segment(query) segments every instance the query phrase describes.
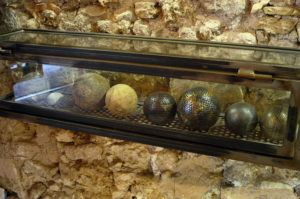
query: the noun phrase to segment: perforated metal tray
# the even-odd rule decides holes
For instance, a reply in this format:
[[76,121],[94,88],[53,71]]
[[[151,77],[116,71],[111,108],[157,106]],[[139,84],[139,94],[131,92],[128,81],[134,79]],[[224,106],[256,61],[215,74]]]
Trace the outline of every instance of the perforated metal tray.
[[[66,87],[55,91],[64,94],[64,98],[58,104],[50,106],[47,102],[47,96],[52,92],[35,95],[31,95],[28,97],[23,97],[22,100],[16,100],[21,104],[25,104],[52,109],[55,111],[64,111],[76,115],[81,115],[84,117],[92,117],[100,123],[106,121],[110,121],[116,124],[115,127],[119,129],[135,131],[141,133],[175,139],[190,141],[198,143],[213,145],[223,144],[221,145],[227,148],[243,150],[251,152],[258,152],[264,154],[273,154],[275,147],[279,149],[283,146],[284,140],[268,139],[261,132],[258,124],[254,132],[247,135],[241,136],[231,132],[226,128],[224,120],[224,114],[220,114],[219,118],[216,124],[207,131],[201,131],[187,127],[176,116],[174,120],[164,125],[156,125],[147,120],[143,112],[143,102],[140,101],[135,111],[132,115],[125,117],[121,117],[110,113],[105,106],[98,111],[87,111],[83,110],[74,104],[72,100],[71,87]],[[36,100],[37,96],[39,100]]]

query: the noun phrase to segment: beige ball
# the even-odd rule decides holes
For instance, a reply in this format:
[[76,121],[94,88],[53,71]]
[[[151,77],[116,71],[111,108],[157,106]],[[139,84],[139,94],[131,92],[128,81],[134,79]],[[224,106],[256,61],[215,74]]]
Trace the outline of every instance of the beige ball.
[[109,88],[110,86],[108,80],[106,79],[102,76],[95,73],[86,73],[78,78],[73,86],[72,93],[73,99],[75,104],[81,108],[85,110],[91,111],[94,110],[98,110],[102,108],[104,104],[104,97],[106,92]]
[[122,116],[126,116],[132,114],[135,110],[137,106],[138,100],[137,95],[134,89],[129,86],[125,84],[117,84],[109,89],[107,92],[106,96],[105,101],[106,106],[110,113],[114,115]]

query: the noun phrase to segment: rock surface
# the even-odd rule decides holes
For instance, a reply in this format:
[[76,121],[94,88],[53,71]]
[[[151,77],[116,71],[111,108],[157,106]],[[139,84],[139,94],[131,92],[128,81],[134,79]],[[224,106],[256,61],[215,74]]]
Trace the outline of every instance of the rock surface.
[[64,148],[65,154],[68,159],[73,160],[79,160],[88,161],[90,162],[96,160],[101,160],[102,150],[101,146],[93,144],[86,144],[84,145],[76,145],[78,146],[70,145],[66,145]]
[[215,0],[216,10],[220,10],[224,13],[226,17],[231,17],[245,13],[246,6],[247,2],[246,0]]
[[271,17],[264,17],[258,20],[257,28],[260,29],[264,29],[267,33],[276,34],[286,34],[291,32],[294,28],[297,23],[297,20],[294,20],[289,18],[285,18],[279,19]]
[[238,43],[245,44],[256,44],[256,40],[255,36],[251,33],[247,32],[237,32],[227,31],[229,32],[225,32],[219,36],[214,38],[213,41],[222,42]]
[[263,8],[265,14],[271,15],[275,15],[290,16],[299,16],[300,14],[300,12],[296,9],[289,7],[271,7],[267,6]]
[[133,26],[133,33],[136,35],[146,36],[150,36],[151,32],[151,31],[148,25],[144,22],[141,21],[143,20],[139,20],[135,21],[135,22]]
[[154,2],[136,2],[135,5],[135,13],[137,16],[138,17],[142,19],[152,19],[158,16],[159,12],[159,10],[156,3]]
[[[216,199],[253,198],[257,199],[296,198],[300,196],[300,173],[296,171],[241,162],[129,142],[44,126],[4,118],[0,118],[0,186],[16,193],[20,199],[35,198],[49,199],[54,198],[152,199]],[[253,45],[257,44],[298,48],[300,39],[299,0],[204,0],[200,1],[168,0],[71,0],[67,1],[59,0],[5,0],[0,3],[0,33],[19,28],[35,28],[87,32],[97,32],[115,34],[132,34],[140,36],[149,36],[236,43]],[[100,73],[111,81],[112,85],[122,83],[128,84],[136,90],[139,98],[143,100],[150,93],[157,91],[169,91],[177,99],[187,89],[199,86],[214,90],[216,94],[225,99],[221,105],[224,111],[231,103],[243,100],[255,105],[259,114],[272,105],[286,103],[290,94],[279,91],[227,86],[199,81],[121,73]],[[75,41],[70,37],[58,42],[68,45],[78,43],[81,47],[91,45],[98,48],[111,48],[117,50],[132,50],[136,52],[167,53],[176,56],[181,55],[201,57],[261,61],[288,65],[297,63],[298,58],[294,55],[285,56],[275,53],[256,54],[252,51],[243,51],[225,48],[221,49],[190,45],[165,45],[155,42],[149,47],[144,41],[105,41],[85,40]],[[0,62],[0,97],[13,91],[13,85],[23,76],[23,70],[19,65],[13,70],[7,69],[16,63]],[[56,78],[50,79],[50,85],[74,83],[81,71],[60,70]]]
[[298,36],[298,40],[300,43],[300,23],[298,22],[296,29],[297,29]]
[[278,199],[285,198],[294,199],[298,198],[294,195],[293,191],[285,189],[271,189],[251,188],[225,188],[227,189],[222,189],[221,193],[222,195],[221,199],[245,199],[243,198],[252,199],[262,198],[265,199]]
[[238,187],[257,186],[259,183],[258,179],[260,179],[268,176],[271,175],[272,171],[272,167],[266,166],[262,166],[249,163],[244,163],[242,162],[230,160],[226,162],[226,164],[223,175],[226,183],[230,183],[236,187]]
[[270,1],[271,0],[259,0],[259,1],[253,4],[251,9],[251,13],[255,13],[262,10],[263,7],[267,5]]

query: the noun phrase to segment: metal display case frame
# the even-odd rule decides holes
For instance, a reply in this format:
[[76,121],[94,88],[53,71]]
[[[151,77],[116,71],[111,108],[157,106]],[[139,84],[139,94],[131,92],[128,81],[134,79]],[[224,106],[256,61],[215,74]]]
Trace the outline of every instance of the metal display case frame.
[[[300,50],[292,48],[273,47],[198,41],[193,41],[133,36],[70,32],[45,30],[23,29],[0,35],[0,59],[23,62],[30,62],[88,69],[94,69],[169,77],[237,85],[285,90],[291,91],[285,137],[281,145],[246,139],[236,139],[204,133],[194,133],[188,130],[171,128],[165,126],[151,125],[140,122],[132,122],[99,116],[80,113],[15,102],[10,100],[14,94],[0,97],[0,116],[31,122],[103,136],[193,152],[275,166],[300,170],[300,141],[298,137],[300,101],[300,62],[298,66],[297,57],[300,57]],[[158,52],[151,48],[154,44],[164,49],[181,48],[191,48],[191,51],[169,51]],[[269,59],[262,61],[260,57],[292,57],[295,61],[275,59]],[[139,42],[148,47],[140,51],[134,48],[134,44]],[[243,56],[251,53],[254,56]],[[220,52],[214,54],[214,50]],[[195,55],[194,51],[200,52]]]

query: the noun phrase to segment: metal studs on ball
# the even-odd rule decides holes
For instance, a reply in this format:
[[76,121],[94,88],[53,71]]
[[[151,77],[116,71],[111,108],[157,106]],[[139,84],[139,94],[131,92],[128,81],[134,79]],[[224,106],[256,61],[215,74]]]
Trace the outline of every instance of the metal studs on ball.
[[210,92],[206,89],[201,87],[196,87],[198,88],[193,88],[188,90],[182,94],[177,103],[177,110],[179,119],[186,125],[193,128],[201,130],[207,130],[216,123],[219,116],[220,110],[220,106],[217,98],[213,97]]
[[243,102],[239,102],[230,106],[227,110],[225,114],[225,123],[230,132],[243,136],[243,135],[247,135],[255,130],[256,127],[258,122],[258,117],[256,111],[256,109],[251,105],[247,103]]
[[165,92],[157,92],[150,94],[147,98],[144,103],[143,110],[146,117],[149,121],[155,124],[165,124],[173,120],[175,115],[176,115],[176,103],[173,97],[169,94]]

